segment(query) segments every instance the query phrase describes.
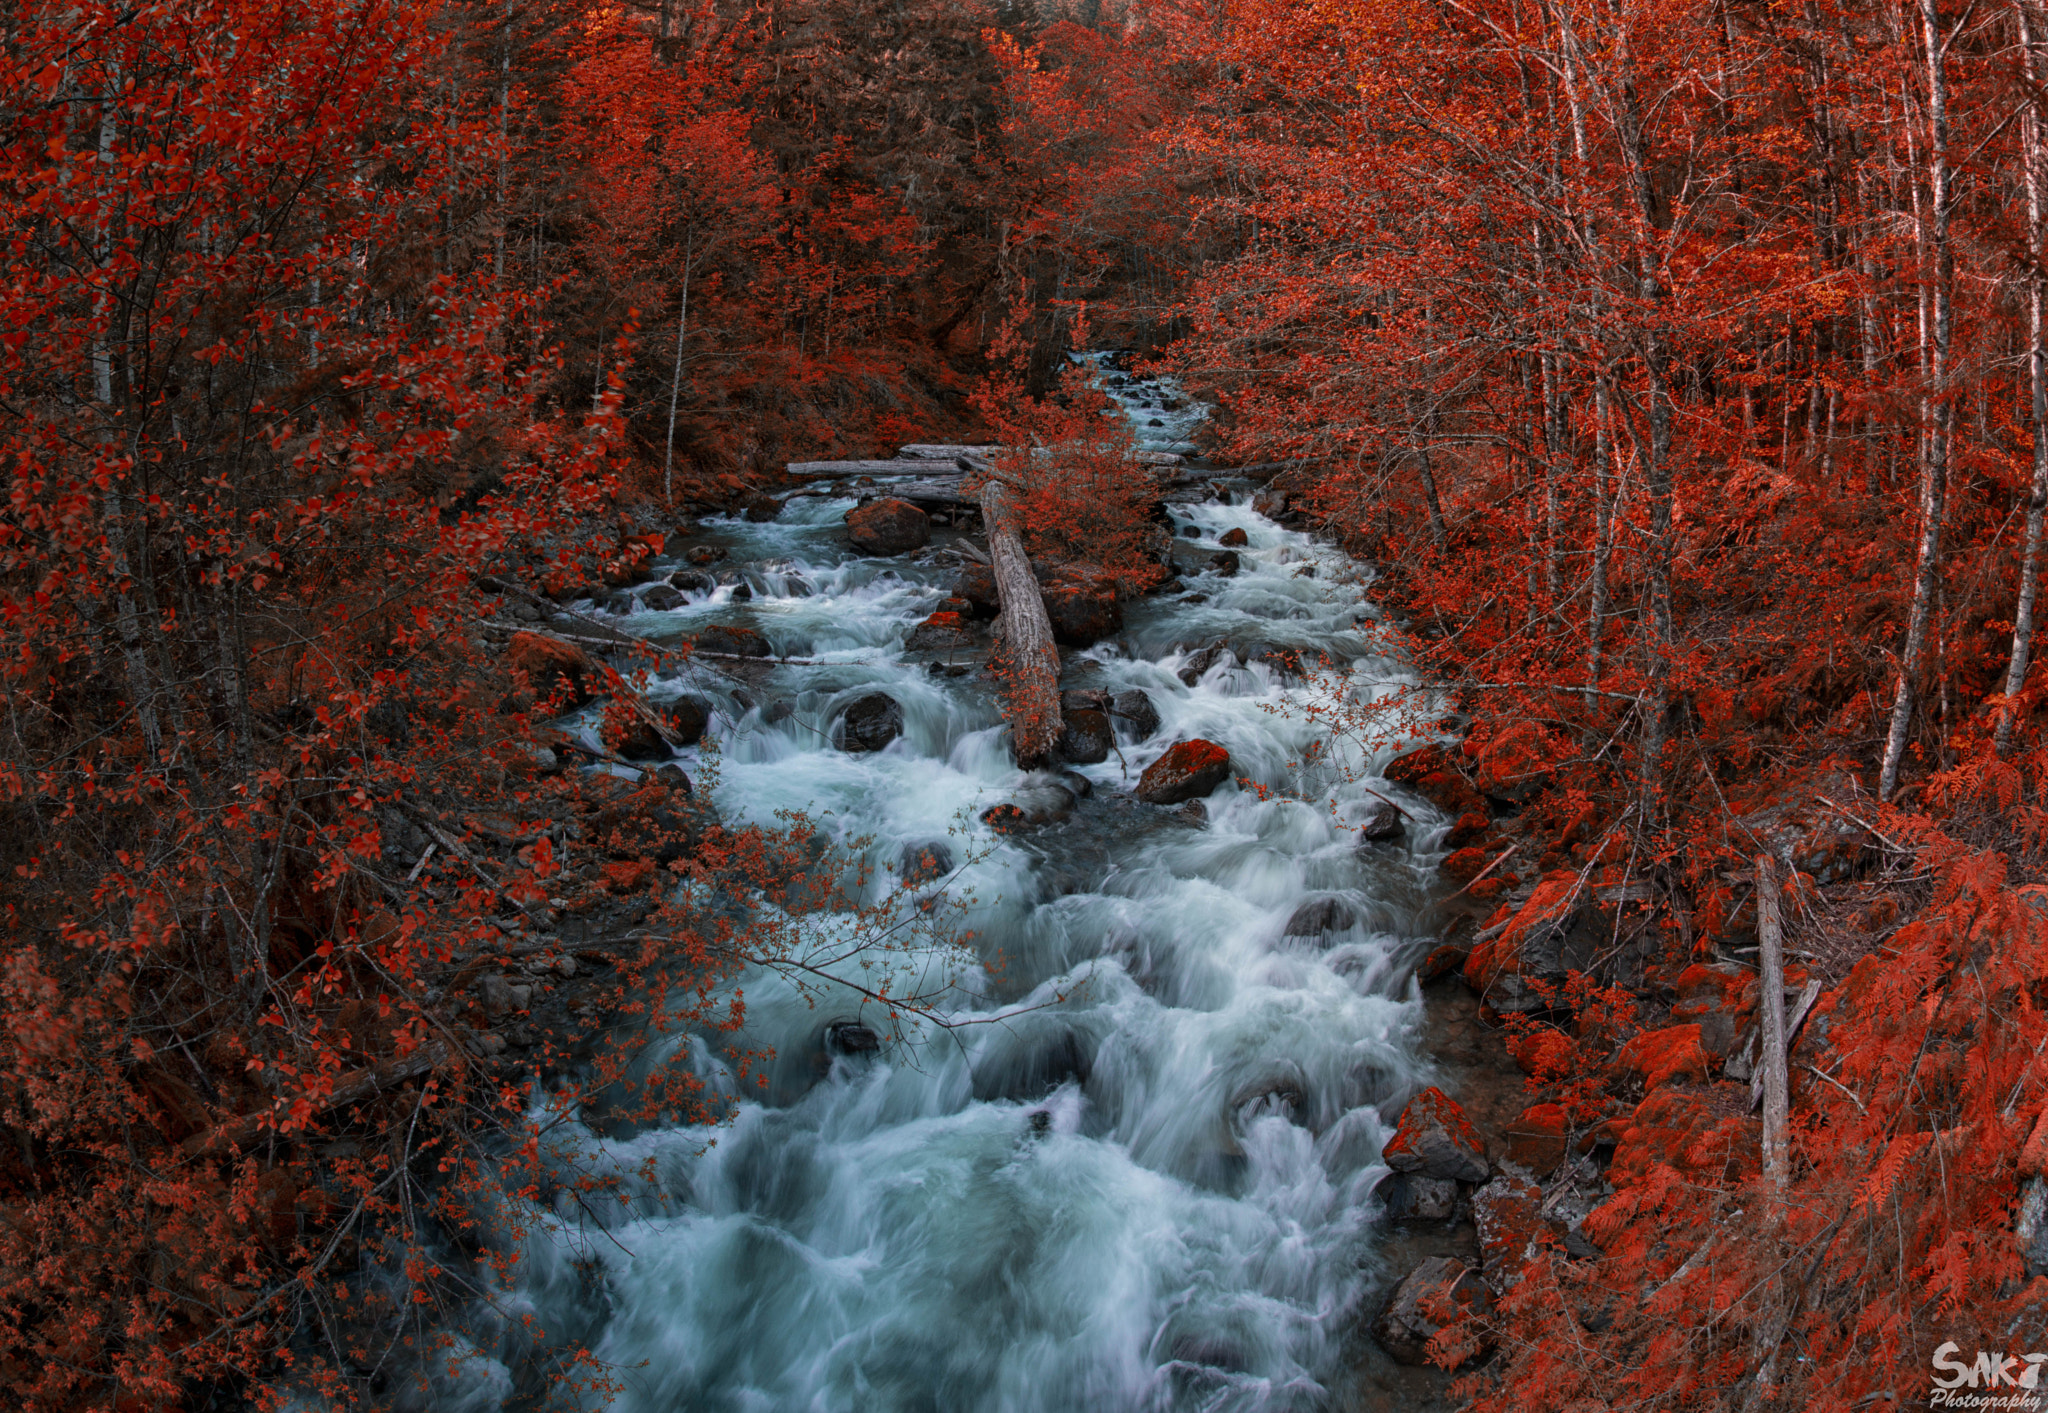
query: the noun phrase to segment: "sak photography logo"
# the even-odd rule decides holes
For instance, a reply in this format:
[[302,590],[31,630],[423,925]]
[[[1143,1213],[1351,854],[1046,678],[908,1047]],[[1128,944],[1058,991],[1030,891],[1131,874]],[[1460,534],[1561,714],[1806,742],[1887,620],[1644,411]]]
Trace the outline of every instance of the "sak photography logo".
[[2043,1381],[2042,1366],[2048,1359],[2048,1353],[2005,1354],[1997,1351],[1977,1351],[1972,1362],[1958,1357],[1959,1346],[1952,1341],[1943,1343],[1933,1354],[1931,1362],[1936,1373],[1928,1407],[1982,1410],[2012,1410],[2016,1413],[2042,1413],[2048,1393],[2048,1381]]

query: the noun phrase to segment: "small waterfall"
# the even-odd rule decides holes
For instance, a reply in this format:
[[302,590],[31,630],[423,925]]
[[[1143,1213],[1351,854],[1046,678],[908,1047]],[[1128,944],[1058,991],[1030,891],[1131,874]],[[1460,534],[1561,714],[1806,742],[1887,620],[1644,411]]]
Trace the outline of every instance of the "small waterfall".
[[[461,1372],[436,1384],[436,1407],[471,1413],[547,1406],[520,1313],[556,1348],[583,1344],[615,1370],[617,1413],[781,1410],[1275,1410],[1319,1407],[1372,1275],[1380,1143],[1421,1075],[1413,968],[1431,855],[1359,846],[1353,831],[1381,762],[1321,732],[1302,707],[1382,693],[1410,680],[1357,630],[1370,615],[1357,565],[1236,503],[1175,505],[1172,531],[1193,549],[1245,530],[1236,576],[1190,575],[1186,592],[1133,604],[1120,638],[1069,658],[1069,684],[1146,691],[1161,726],[1080,772],[1091,788],[1066,821],[1012,836],[992,832],[978,815],[1030,785],[1009,761],[997,705],[982,675],[936,676],[903,639],[946,593],[948,565],[852,556],[839,526],[851,499],[795,497],[773,523],[707,522],[731,573],[670,609],[621,618],[655,639],[741,621],[805,662],[749,687],[707,671],[652,683],[652,696],[697,694],[711,701],[715,802],[726,815],[763,822],[800,808],[842,846],[859,839],[876,900],[933,886],[902,871],[920,849],[943,848],[974,948],[900,951],[896,964],[946,976],[949,1028],[865,1029],[858,995],[804,995],[774,975],[746,975],[747,1045],[774,1049],[767,1089],[749,1092],[729,1126],[556,1135],[621,1176],[635,1200],[600,1217],[567,1198],[531,1219],[497,1326],[478,1326]],[[1174,742],[1194,735],[1223,743],[1247,784],[1225,783],[1197,822],[1131,797],[1139,773]],[[1181,450],[1200,413],[1169,387],[1104,372],[1146,444]],[[837,749],[832,722],[849,700],[878,690],[901,705],[902,737],[870,755]],[[668,1058],[716,1076],[722,1059],[695,1037]],[[1295,679],[1255,643],[1331,664]],[[1316,937],[1286,936],[1299,908],[1326,902]],[[1424,842],[1444,823],[1422,802],[1402,795]],[[680,759],[697,778],[701,748]]]

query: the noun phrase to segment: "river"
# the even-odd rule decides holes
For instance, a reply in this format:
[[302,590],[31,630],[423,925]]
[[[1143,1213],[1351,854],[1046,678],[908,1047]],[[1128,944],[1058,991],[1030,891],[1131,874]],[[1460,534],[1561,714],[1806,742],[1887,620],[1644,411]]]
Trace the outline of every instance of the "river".
[[[881,955],[903,983],[948,984],[931,1016],[893,1029],[852,991],[747,974],[745,1045],[774,1049],[767,1090],[746,1089],[729,1124],[635,1131],[577,1124],[555,1135],[626,1177],[635,1201],[594,1214],[569,1198],[528,1218],[518,1274],[433,1402],[446,1413],[544,1408],[524,1318],[613,1367],[616,1389],[593,1403],[624,1413],[781,1410],[1265,1410],[1323,1408],[1379,1277],[1373,1190],[1382,1138],[1426,1072],[1413,970],[1444,818],[1378,776],[1378,755],[1325,733],[1303,708],[1347,694],[1386,695],[1412,679],[1373,650],[1366,573],[1332,549],[1250,511],[1242,495],[1173,507],[1173,527],[1191,549],[1243,528],[1240,573],[1189,576],[1186,592],[1134,602],[1118,639],[1068,655],[1065,685],[1144,690],[1161,723],[1142,739],[1127,726],[1064,820],[1005,835],[979,821],[991,804],[1057,795],[1013,766],[986,677],[936,674],[903,639],[943,598],[956,569],[944,555],[862,559],[844,545],[846,497],[794,497],[773,523],[706,522],[752,597],[735,604],[732,585],[620,623],[655,638],[741,621],[805,661],[746,689],[712,671],[653,682],[652,696],[702,693],[716,706],[709,746],[678,757],[726,815],[769,823],[780,810],[804,810],[871,867],[870,900],[929,898],[933,882],[902,877],[905,856],[942,843],[965,950],[938,936]],[[1136,777],[1173,742],[1192,736],[1224,744],[1240,777],[1206,800],[1206,819],[1134,801]],[[1200,409],[1173,408],[1173,389],[1103,371],[1144,445],[1180,447]],[[877,754],[834,747],[831,724],[848,700],[877,689],[902,704],[903,736]],[[1216,640],[1304,649],[1334,665],[1302,681],[1227,656],[1185,684],[1188,651]],[[1379,792],[1412,811],[1406,844],[1361,846],[1354,829]],[[731,1083],[703,1038],[681,1037],[667,1058]],[[1283,936],[1304,903],[1328,899],[1334,931]]]

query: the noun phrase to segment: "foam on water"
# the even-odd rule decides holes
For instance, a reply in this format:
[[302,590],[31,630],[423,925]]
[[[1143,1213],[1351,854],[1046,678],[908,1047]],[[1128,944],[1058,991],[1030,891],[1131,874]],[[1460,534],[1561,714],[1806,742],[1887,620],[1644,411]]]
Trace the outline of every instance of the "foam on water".
[[[1239,576],[1194,580],[1208,601],[1135,604],[1124,635],[1068,662],[1089,683],[1149,692],[1162,727],[1084,771],[1095,787],[1070,821],[1020,836],[996,835],[977,816],[1028,783],[1009,761],[997,706],[981,676],[936,678],[902,649],[904,635],[943,596],[947,570],[850,556],[838,528],[849,500],[795,499],[774,523],[712,526],[755,595],[737,606],[725,590],[622,622],[657,637],[742,618],[782,651],[812,658],[747,691],[712,672],[653,683],[655,696],[697,692],[713,699],[717,807],[747,820],[802,808],[879,870],[870,896],[887,901],[903,847],[948,841],[975,954],[934,947],[896,959],[952,977],[940,1025],[914,1021],[871,1054],[833,1056],[820,1040],[827,1023],[865,1015],[854,992],[807,994],[769,974],[744,976],[749,1021],[738,1044],[774,1048],[770,1090],[745,1100],[729,1126],[628,1132],[570,1124],[552,1140],[617,1173],[634,1199],[597,1215],[565,1195],[526,1227],[522,1260],[493,1320],[474,1324],[466,1375],[437,1381],[436,1406],[473,1413],[529,1406],[543,1385],[524,1312],[555,1349],[582,1342],[619,1372],[618,1413],[769,1410],[1285,1409],[1319,1407],[1370,1272],[1379,1145],[1421,1074],[1413,1040],[1421,1003],[1410,979],[1429,854],[1360,851],[1349,828],[1372,797],[1356,780],[1379,764],[1353,740],[1325,741],[1296,707],[1318,698],[1378,696],[1409,680],[1358,632],[1371,610],[1343,557],[1236,505],[1178,507],[1174,529],[1249,532]],[[1138,774],[1176,739],[1220,741],[1248,784],[1225,783],[1196,825],[1131,798]],[[1226,656],[1190,688],[1176,676],[1190,649],[1215,639],[1313,650],[1334,664],[1299,682]],[[849,699],[876,689],[903,704],[905,735],[872,756],[834,749],[831,721]],[[1333,936],[1284,937],[1296,908],[1320,898],[1345,905]],[[717,1078],[723,1062],[702,1037],[687,1037],[668,1058]],[[1411,837],[1429,843],[1444,823],[1427,805],[1375,779],[1415,813]]]

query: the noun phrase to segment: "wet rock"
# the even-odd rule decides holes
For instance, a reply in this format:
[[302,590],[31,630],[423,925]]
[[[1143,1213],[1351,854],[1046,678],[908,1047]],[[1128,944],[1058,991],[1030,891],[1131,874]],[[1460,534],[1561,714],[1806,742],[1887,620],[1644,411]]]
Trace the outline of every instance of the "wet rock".
[[678,766],[672,763],[660,765],[653,773],[653,779],[674,794],[686,799],[693,795],[693,787],[685,772]]
[[754,591],[745,581],[734,583],[727,600],[732,603],[741,603],[750,602],[754,597]]
[[987,565],[975,563],[965,566],[955,578],[951,591],[953,596],[965,601],[970,607],[971,617],[984,620],[993,619],[1000,610],[999,592],[992,569]]
[[1393,803],[1381,801],[1371,805],[1359,824],[1359,837],[1362,842],[1375,844],[1398,841],[1405,834],[1405,821],[1402,813]]
[[1083,581],[1071,580],[1056,582],[1042,588],[1041,595],[1055,642],[1063,645],[1087,647],[1118,632],[1123,627],[1123,612],[1112,582],[1105,579]]
[[1294,1123],[1308,1111],[1306,1080],[1298,1066],[1290,1063],[1244,1082],[1234,1090],[1228,1102],[1228,1110],[1241,1123],[1276,1114]]
[[1224,551],[1210,557],[1208,564],[1209,569],[1220,577],[1233,577],[1240,571],[1241,561],[1234,552]]
[[640,594],[639,605],[643,610],[661,612],[672,610],[683,605],[686,601],[683,593],[666,583],[659,583]]
[[699,570],[678,570],[670,576],[667,582],[674,588],[686,594],[709,594],[716,588],[716,581],[711,575]]
[[1181,532],[1182,537],[1189,539],[1200,539],[1202,532],[1199,526],[1191,524],[1184,527]]
[[1489,1172],[1483,1143],[1458,1104],[1433,1086],[1415,1095],[1404,1109],[1395,1134],[1383,1151],[1383,1159],[1393,1171],[1468,1182],[1484,1182]]
[[1234,527],[1218,537],[1218,545],[1228,549],[1240,548],[1248,546],[1249,540],[1246,531],[1240,527]]
[[1254,512],[1271,519],[1278,519],[1287,513],[1288,507],[1287,497],[1282,493],[1271,490],[1262,490],[1253,496],[1251,506]]
[[899,876],[908,884],[918,884],[933,881],[949,874],[956,865],[950,845],[943,841],[929,841],[922,843],[905,844],[899,856],[898,867]]
[[1108,716],[1099,710],[1079,710],[1063,714],[1063,729],[1056,747],[1058,758],[1074,764],[1096,764],[1106,759],[1114,743],[1113,734]]
[[739,625],[713,625],[700,631],[694,639],[694,649],[699,652],[750,658],[766,658],[772,655],[769,645],[760,633],[751,628]]
[[1137,788],[1137,798],[1149,804],[1175,804],[1208,796],[1229,777],[1231,765],[1229,754],[1222,746],[1206,740],[1196,739],[1178,743],[1144,771]]
[[957,611],[943,610],[933,613],[911,630],[905,641],[906,649],[912,651],[952,651],[972,645],[976,639],[971,623]]
[[526,676],[532,697],[538,701],[545,701],[561,693],[570,706],[580,706],[592,699],[588,683],[601,677],[602,671],[593,659],[575,645],[533,634],[515,633],[510,641],[505,656],[505,664],[510,669]]
[[1449,1221],[1456,1215],[1459,1192],[1458,1183],[1453,1179],[1428,1177],[1420,1174],[1393,1173],[1376,1190],[1384,1203],[1388,1219],[1400,1221]]
[[1141,689],[1132,688],[1116,694],[1110,700],[1108,710],[1113,725],[1121,724],[1131,732],[1133,739],[1142,741],[1158,731],[1161,723],[1159,712],[1148,694]]
[[850,511],[846,517],[848,540],[857,551],[867,555],[888,556],[903,554],[924,547],[930,539],[930,520],[928,514],[906,500],[884,498]]
[[899,703],[885,693],[873,692],[858,698],[846,707],[839,718],[841,749],[854,753],[878,752],[903,733],[903,713]]
[[1073,770],[1062,770],[1057,773],[1058,782],[1078,798],[1089,798],[1093,792],[1093,783],[1085,776]]
[[666,760],[672,753],[671,747],[653,720],[648,717],[635,714],[621,727],[608,729],[604,734],[613,751],[625,760],[636,762]]
[[1333,933],[1344,931],[1356,925],[1357,917],[1351,905],[1343,898],[1329,897],[1303,903],[1289,918],[1283,936],[1322,939]]
[[1062,1017],[1021,1015],[987,1038],[974,1060],[971,1073],[974,1097],[981,1101],[1034,1101],[1069,1082],[1085,1083],[1091,1073],[1096,1049],[1094,1040]]
[[1207,824],[1209,816],[1206,804],[1200,800],[1190,800],[1181,805],[1173,812],[1181,821],[1193,827],[1201,828]]
[[774,725],[790,718],[795,714],[795,704],[790,698],[782,697],[772,701],[760,709],[759,720],[766,725]]
[[1429,1363],[1429,1342],[1448,1324],[1473,1314],[1484,1315],[1490,1308],[1490,1299],[1480,1278],[1457,1259],[1439,1256],[1426,1259],[1402,1280],[1371,1327],[1373,1337],[1397,1363],[1416,1367]]
[[1076,802],[1074,794],[1062,786],[1049,784],[1020,791],[1015,801],[995,806],[981,814],[982,821],[1001,832],[1059,822],[1070,815]]
[[765,523],[773,521],[779,516],[782,508],[781,502],[774,497],[765,493],[756,493],[747,498],[744,509],[745,520],[754,523]]
[[701,567],[720,562],[727,557],[727,551],[722,547],[710,545],[699,545],[688,550],[684,557],[689,564]]
[[1262,664],[1282,682],[1298,682],[1304,675],[1299,651],[1278,647],[1268,643],[1260,642],[1248,645],[1237,656],[1247,665]]
[[881,1036],[871,1027],[855,1020],[837,1020],[827,1024],[824,1030],[824,1047],[829,1054],[847,1057],[873,1056],[881,1050]]
[[1176,674],[1185,685],[1195,686],[1206,673],[1225,659],[1235,660],[1227,646],[1221,643],[1215,643],[1188,654]]
[[666,720],[682,746],[698,745],[708,727],[711,713],[709,703],[697,696],[685,696],[667,705],[665,709]]

